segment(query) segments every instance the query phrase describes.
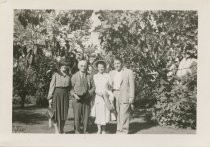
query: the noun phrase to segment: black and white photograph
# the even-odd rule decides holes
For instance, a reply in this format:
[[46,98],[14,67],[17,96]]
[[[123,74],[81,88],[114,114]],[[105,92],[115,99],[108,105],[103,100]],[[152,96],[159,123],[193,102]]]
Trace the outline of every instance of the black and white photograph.
[[13,88],[12,111],[12,133],[45,133],[68,134],[196,134],[197,86],[197,60],[198,38],[198,15],[197,11],[187,10],[183,11],[169,10],[76,10],[61,10],[47,9],[43,10],[25,9],[14,9],[13,60]]
[[210,14],[210,0],[187,0],[183,1],[169,0],[59,0],[0,0],[0,147],[44,147],[67,147],[71,146],[82,147],[169,147],[210,147],[210,119],[209,114],[210,106],[210,43],[209,39],[210,29],[210,22],[208,14]]

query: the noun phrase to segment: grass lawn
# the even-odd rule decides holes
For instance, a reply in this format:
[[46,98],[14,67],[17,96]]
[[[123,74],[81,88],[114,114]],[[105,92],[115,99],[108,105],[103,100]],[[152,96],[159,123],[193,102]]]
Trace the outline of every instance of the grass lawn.
[[[12,122],[12,129],[13,133],[50,133],[50,134],[54,133],[54,128],[49,128],[48,125],[48,119],[45,115],[46,111],[46,108],[41,108],[34,106],[26,106],[25,108],[21,108],[13,106]],[[151,122],[146,121],[144,117],[144,113],[141,111],[140,111],[133,113],[135,114],[132,118],[130,122],[130,133],[133,134],[195,134],[197,130],[187,129],[178,129],[167,127],[165,127],[159,126]],[[69,112],[69,116],[64,129],[65,133],[70,134],[74,133],[73,128],[73,112],[72,107],[70,107]],[[114,134],[116,130],[116,122],[114,121],[109,124],[107,128],[107,132],[111,134]],[[90,125],[89,133],[92,134],[96,133],[97,130],[95,125]]]

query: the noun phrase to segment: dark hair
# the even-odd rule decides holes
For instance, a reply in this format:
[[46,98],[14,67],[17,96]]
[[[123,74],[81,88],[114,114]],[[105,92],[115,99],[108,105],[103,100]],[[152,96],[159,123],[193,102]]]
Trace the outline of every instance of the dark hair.
[[106,63],[103,61],[99,61],[96,63],[96,67],[98,67],[99,64],[104,65],[105,69],[106,67]]
[[58,65],[60,69],[61,67],[62,66],[69,66],[69,63],[65,62],[59,62]]
[[122,58],[118,57],[120,56],[115,56],[117,57],[114,57],[114,61],[117,60],[121,62],[122,64],[123,62]]

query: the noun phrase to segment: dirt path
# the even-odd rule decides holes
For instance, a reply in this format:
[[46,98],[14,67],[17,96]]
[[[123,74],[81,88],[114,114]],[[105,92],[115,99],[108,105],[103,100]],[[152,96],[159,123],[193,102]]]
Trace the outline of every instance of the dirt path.
[[[54,133],[54,129],[48,127],[48,120],[46,116],[45,117],[46,108],[38,108],[34,106],[29,106],[23,109],[17,108],[13,108],[13,123],[12,125],[13,129],[12,129],[14,133]],[[130,133],[133,134],[192,134],[196,133],[196,131],[191,129],[177,129],[159,126],[145,120],[143,113],[142,114],[140,110],[131,120],[130,125]],[[66,134],[71,134],[74,132],[73,129],[73,112],[71,107],[70,106],[69,112],[69,116],[64,129]],[[107,129],[107,133],[114,134],[116,129],[116,122],[112,122],[108,125]],[[96,133],[97,130],[95,125],[90,125],[89,133],[92,134]]]

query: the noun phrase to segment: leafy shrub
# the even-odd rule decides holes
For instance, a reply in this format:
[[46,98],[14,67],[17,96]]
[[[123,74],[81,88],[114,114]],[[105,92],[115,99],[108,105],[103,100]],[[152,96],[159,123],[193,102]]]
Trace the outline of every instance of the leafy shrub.
[[134,71],[136,84],[135,97],[139,100],[135,104],[142,108],[143,99],[149,99],[153,101],[144,104],[151,108],[152,119],[156,121],[161,125],[179,127],[187,127],[196,128],[196,72],[190,73],[184,77],[177,79],[176,75],[180,64],[183,59],[197,59],[197,50],[198,16],[196,11],[131,11],[108,10],[97,12],[102,23],[99,27],[95,28],[100,33],[99,37],[101,46],[104,51],[108,54],[120,56],[123,60],[126,66]]
[[12,103],[16,105],[22,104],[21,103],[21,98],[16,96],[14,96],[12,100]]
[[165,126],[169,126],[185,128],[190,127],[195,129],[196,127],[196,98],[197,90],[196,86],[197,82],[197,75],[193,73],[191,74],[189,73],[186,75],[179,81],[174,82],[170,90],[166,90],[167,86],[156,93],[156,99],[157,101],[153,108],[151,108],[152,114],[152,119],[158,122],[160,125]]
[[[13,97],[12,102],[13,104],[17,105],[21,105],[21,97],[16,95],[16,96]],[[32,96],[26,96],[25,100],[24,101],[25,104],[34,104],[34,100],[33,100]]]
[[36,105],[45,107],[48,106],[48,101],[46,97],[48,96],[44,95],[44,93],[38,91],[36,95]]
[[46,105],[46,100],[43,100],[47,96],[35,95],[41,88],[43,95],[46,95],[48,91],[49,85],[52,75],[57,68],[57,61],[62,57],[68,58],[67,59],[70,64],[69,67],[72,73],[76,72],[77,68],[77,62],[76,55],[83,57],[83,52],[87,52],[87,50],[96,47],[93,45],[89,46],[84,43],[87,41],[90,34],[89,30],[91,29],[91,20],[89,19],[92,15],[93,11],[91,10],[71,10],[73,11],[62,10],[58,13],[54,10],[27,10],[22,9],[14,11],[14,24],[13,57],[13,92],[17,93],[21,98],[21,102],[17,102],[17,100],[14,100],[14,103],[20,103],[23,108],[27,96],[37,96],[37,104],[42,106]]

